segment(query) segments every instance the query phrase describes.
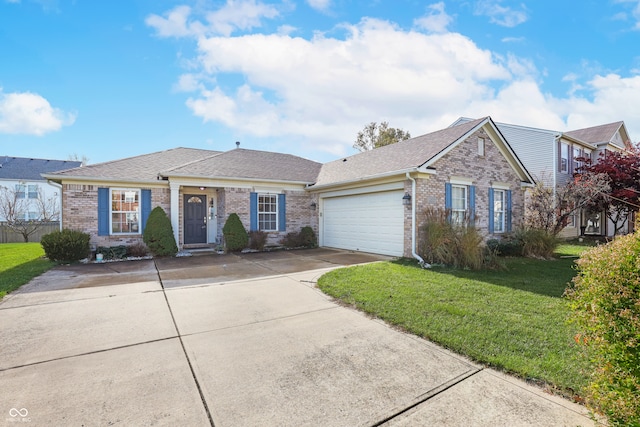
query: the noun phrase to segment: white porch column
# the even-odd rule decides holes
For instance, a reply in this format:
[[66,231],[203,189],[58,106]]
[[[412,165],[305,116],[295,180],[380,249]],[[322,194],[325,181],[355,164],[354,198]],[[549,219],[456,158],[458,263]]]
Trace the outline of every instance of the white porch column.
[[180,185],[176,183],[170,182],[170,189],[171,213],[170,218],[173,230],[175,240],[178,247],[180,249],[179,234],[179,195]]

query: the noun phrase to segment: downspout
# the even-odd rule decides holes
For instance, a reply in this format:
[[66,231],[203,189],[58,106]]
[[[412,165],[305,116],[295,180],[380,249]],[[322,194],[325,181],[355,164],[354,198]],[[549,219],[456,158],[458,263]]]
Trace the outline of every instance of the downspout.
[[422,268],[429,268],[432,266],[425,262],[423,258],[418,255],[416,251],[416,211],[416,182],[414,178],[413,179],[408,171],[405,178],[410,179],[412,183],[411,204],[411,223],[411,247],[412,255],[419,263]]
[[50,180],[47,180],[47,183],[57,188],[59,188],[59,200],[60,212],[59,227],[59,231],[63,231],[63,220],[62,222],[63,216],[63,209],[62,200],[63,202],[62,195],[62,184],[60,184]]

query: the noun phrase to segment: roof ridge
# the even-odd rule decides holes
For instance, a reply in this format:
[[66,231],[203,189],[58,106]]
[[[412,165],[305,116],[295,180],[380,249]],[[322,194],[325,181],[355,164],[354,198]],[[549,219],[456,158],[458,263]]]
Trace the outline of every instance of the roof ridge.
[[[202,158],[200,159],[195,159],[179,165],[174,166],[164,171],[158,171],[158,173],[162,174],[163,172],[167,172],[183,167],[187,166],[210,159],[214,157],[219,156],[227,152],[225,152],[219,151],[221,152],[214,152],[210,155]],[[206,151],[208,150],[204,150],[202,151]],[[211,151],[213,150],[209,150],[207,151]]]

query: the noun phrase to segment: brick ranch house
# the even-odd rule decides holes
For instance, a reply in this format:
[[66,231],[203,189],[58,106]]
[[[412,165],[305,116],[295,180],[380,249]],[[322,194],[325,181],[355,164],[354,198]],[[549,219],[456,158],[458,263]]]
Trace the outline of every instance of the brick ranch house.
[[475,224],[486,237],[497,237],[522,223],[524,216],[524,192],[535,183],[489,116],[391,145],[323,164],[286,154],[236,148],[225,152],[185,148],[179,148],[46,174],[46,178],[63,186],[63,227],[90,233],[92,246],[111,246],[139,242],[149,213],[153,207],[160,206],[169,214],[179,248],[189,248],[221,242],[224,222],[230,213],[237,213],[247,230],[262,230],[268,233],[268,243],[275,244],[287,233],[309,225],[316,231],[321,246],[399,256],[415,256],[418,231],[424,220],[422,213],[428,207],[450,208],[454,220],[472,214]]

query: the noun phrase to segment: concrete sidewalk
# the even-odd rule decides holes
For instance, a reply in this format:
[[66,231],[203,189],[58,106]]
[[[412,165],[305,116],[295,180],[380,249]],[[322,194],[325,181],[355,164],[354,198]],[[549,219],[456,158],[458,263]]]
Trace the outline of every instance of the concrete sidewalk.
[[337,305],[313,286],[318,277],[336,266],[310,271],[183,287],[163,287],[165,280],[175,285],[203,279],[181,276],[167,263],[156,271],[147,270],[142,280],[128,284],[13,294],[0,303],[0,414],[0,420],[9,425],[28,420],[33,425],[110,425],[321,426],[432,425],[457,426],[593,426],[583,407],[545,393],[521,381],[481,367],[421,339],[397,331],[354,310]]

